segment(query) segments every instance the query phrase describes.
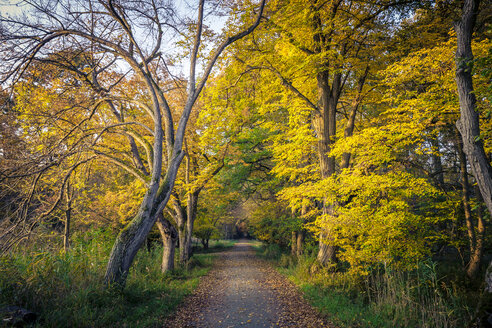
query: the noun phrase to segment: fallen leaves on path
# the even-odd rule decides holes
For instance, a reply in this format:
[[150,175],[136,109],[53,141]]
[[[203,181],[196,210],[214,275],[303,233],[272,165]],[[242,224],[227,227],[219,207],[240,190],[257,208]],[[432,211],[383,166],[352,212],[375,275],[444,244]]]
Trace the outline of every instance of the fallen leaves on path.
[[230,251],[219,253],[213,269],[205,276],[201,278],[199,285],[192,295],[186,299],[173,316],[166,320],[164,327],[174,328],[237,327],[304,327],[308,328],[327,327],[333,327],[311,306],[305,301],[297,287],[280,274],[267,262],[256,257],[252,248],[247,242],[240,242]]

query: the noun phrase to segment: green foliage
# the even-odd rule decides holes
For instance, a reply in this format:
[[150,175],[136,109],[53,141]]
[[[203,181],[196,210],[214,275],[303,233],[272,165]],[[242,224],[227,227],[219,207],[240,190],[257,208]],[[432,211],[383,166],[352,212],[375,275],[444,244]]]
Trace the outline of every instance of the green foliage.
[[421,262],[413,269],[408,271],[394,270],[384,266],[374,267],[364,279],[348,272],[335,272],[323,269],[313,272],[314,256],[302,256],[297,261],[287,260],[290,256],[277,250],[272,252],[274,247],[269,245],[257,247],[259,253],[275,262],[279,267],[279,271],[285,275],[302,290],[306,299],[322,313],[328,316],[333,323],[341,327],[385,327],[389,328],[398,327],[465,327],[472,321],[475,309],[480,297],[477,292],[470,293],[463,277],[457,277],[449,272],[455,272],[456,267],[427,260]]
[[0,307],[8,305],[18,305],[39,313],[39,325],[50,327],[82,327],[86,326],[99,327],[115,326],[142,327],[153,327],[160,324],[191,291],[196,287],[199,277],[205,274],[212,264],[212,256],[205,254],[200,254],[193,257],[192,264],[186,268],[179,268],[173,272],[163,275],[160,270],[161,247],[154,247],[150,252],[143,250],[139,252],[129,275],[127,286],[124,290],[113,288],[107,288],[102,284],[105,267],[114,236],[104,230],[98,230],[85,234],[78,234],[74,239],[72,248],[68,254],[27,250],[25,254],[17,253],[0,257]]
[[249,222],[252,230],[251,232],[254,237],[269,244],[275,244],[281,247],[286,247],[289,245],[291,233],[299,224],[298,218],[293,217],[286,211],[285,206],[282,202],[266,202],[254,210],[251,214]]
[[201,217],[196,220],[195,225],[193,231],[193,235],[198,238],[201,239],[203,244],[208,246],[208,241],[211,239],[220,239],[220,232],[218,228],[213,224],[213,220],[206,218]]
[[279,245],[275,244],[265,244],[267,245],[262,245],[259,247],[255,247],[256,249],[257,255],[258,255],[264,258],[272,260],[280,260],[283,254],[283,252]]

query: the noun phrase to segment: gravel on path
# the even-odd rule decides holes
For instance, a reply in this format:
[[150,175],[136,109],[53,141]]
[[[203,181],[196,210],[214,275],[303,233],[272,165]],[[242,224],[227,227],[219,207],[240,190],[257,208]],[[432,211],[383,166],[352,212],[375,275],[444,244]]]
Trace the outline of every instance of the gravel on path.
[[312,307],[303,298],[297,287],[280,274],[266,261],[256,257],[250,241],[240,241],[229,251],[219,253],[214,266],[210,272],[201,279],[198,287],[191,296],[186,299],[173,316],[164,322],[164,327],[175,328],[218,328],[247,327],[251,328],[276,327],[333,327]]

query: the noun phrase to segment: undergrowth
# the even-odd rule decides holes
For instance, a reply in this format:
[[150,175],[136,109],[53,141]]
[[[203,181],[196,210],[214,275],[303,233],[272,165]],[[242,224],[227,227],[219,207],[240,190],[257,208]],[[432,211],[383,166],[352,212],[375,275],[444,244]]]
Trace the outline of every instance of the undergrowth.
[[[99,231],[83,235],[74,238],[70,252],[66,253],[47,248],[36,251],[31,249],[0,257],[0,308],[13,305],[22,307],[39,314],[35,326],[50,327],[160,327],[164,318],[170,314],[176,307],[197,285],[199,277],[207,273],[213,262],[213,255],[205,254],[195,254],[187,268],[179,268],[166,274],[160,272],[162,249],[159,245],[147,250],[142,249],[137,255],[124,289],[106,288],[103,284],[104,271],[114,238],[110,233]],[[228,246],[220,243],[222,249]]]
[[207,253],[212,253],[221,252],[230,248],[233,247],[236,242],[235,240],[211,240],[208,249],[205,249],[201,246],[195,247],[197,246],[193,246],[195,255],[196,254]]
[[296,259],[284,252],[276,245],[265,245],[257,248],[258,254],[275,262],[281,272],[303,290],[305,298],[331,321],[341,327],[388,327],[417,327],[422,328],[473,327],[477,326],[476,311],[480,287],[472,284],[465,278],[451,273],[459,271],[447,264],[437,263],[430,260],[419,263],[415,270],[405,272],[391,269],[383,266],[373,269],[370,274],[357,276],[344,272],[336,272],[327,268],[315,268],[315,254],[309,254]]

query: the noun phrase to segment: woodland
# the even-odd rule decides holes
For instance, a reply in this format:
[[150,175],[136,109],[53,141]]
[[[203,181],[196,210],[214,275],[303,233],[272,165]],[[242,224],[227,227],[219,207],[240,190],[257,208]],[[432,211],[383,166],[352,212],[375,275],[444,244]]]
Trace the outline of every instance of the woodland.
[[325,0],[206,0],[187,1],[145,0],[21,0],[0,2],[0,307],[17,306],[36,312],[45,326],[119,326],[122,319],[134,326],[154,326],[196,287],[197,279],[213,265],[211,251],[229,246],[220,240],[249,236],[263,242],[257,253],[269,259],[302,290],[308,300],[341,327],[492,327],[492,238],[490,233],[492,206],[492,85],[492,6],[490,0]]

